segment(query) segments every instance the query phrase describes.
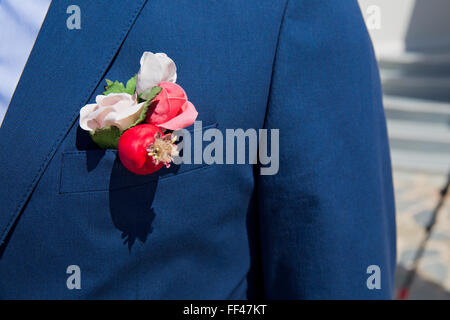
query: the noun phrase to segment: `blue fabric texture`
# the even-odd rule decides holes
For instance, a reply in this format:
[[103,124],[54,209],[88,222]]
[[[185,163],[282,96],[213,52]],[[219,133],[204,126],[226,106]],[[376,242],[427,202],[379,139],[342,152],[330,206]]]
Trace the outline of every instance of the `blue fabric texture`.
[[[395,216],[389,152],[377,65],[357,1],[232,0],[228,1],[151,0],[121,1],[78,1],[81,11],[81,30],[69,30],[66,26],[68,0],[53,1],[0,129],[0,241],[0,298],[63,299],[235,299],[258,298],[281,299],[386,299],[392,297],[395,260]],[[253,165],[185,164],[158,171],[155,175],[135,176],[122,167],[115,150],[99,150],[78,125],[79,109],[102,92],[105,78],[126,81],[139,70],[139,59],[144,51],[166,52],[177,64],[178,80],[197,109],[204,128],[215,127],[222,131],[235,128],[280,129],[280,167],[277,175],[261,176]],[[81,289],[68,290],[66,269],[75,264],[81,269]],[[380,267],[381,289],[367,288],[367,268],[373,264]]]

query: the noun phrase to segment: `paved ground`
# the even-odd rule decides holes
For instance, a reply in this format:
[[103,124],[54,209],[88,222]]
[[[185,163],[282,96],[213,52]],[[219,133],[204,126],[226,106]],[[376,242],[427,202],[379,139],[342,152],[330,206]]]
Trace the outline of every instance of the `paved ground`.
[[[445,184],[447,179],[445,175],[430,174],[404,171],[397,169],[394,173],[394,183],[396,195],[397,212],[398,252],[397,283],[397,288],[403,287],[406,275],[414,266],[414,258],[427,235],[425,228],[432,217],[432,213],[439,200],[440,191]],[[450,195],[447,195],[437,217],[437,220],[428,240],[425,242],[423,255],[418,261],[416,275],[410,289],[409,299],[450,299]]]

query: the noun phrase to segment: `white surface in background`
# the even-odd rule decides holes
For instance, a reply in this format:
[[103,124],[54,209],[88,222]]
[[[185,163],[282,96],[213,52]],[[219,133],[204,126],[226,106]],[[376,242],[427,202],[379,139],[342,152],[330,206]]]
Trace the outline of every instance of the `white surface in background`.
[[450,0],[359,0],[361,10],[366,20],[370,17],[367,10],[370,6],[379,6],[381,14],[381,28],[369,30],[372,39],[377,53],[378,57],[393,57],[402,55],[406,51],[405,41],[407,38],[409,47],[417,48],[421,51],[434,51],[434,53],[441,53],[444,51],[450,52]]
[[44,19],[51,0],[0,0],[0,19],[1,23],[0,32],[0,126],[2,122],[15,89],[37,36],[42,23]]

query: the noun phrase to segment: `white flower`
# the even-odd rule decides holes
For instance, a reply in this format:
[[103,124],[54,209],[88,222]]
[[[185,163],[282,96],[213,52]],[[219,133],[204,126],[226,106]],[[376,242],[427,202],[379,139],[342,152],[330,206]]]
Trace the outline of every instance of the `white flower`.
[[177,78],[176,67],[175,63],[164,53],[160,53],[144,52],[141,58],[140,63],[141,66],[137,76],[136,92],[139,94],[156,86],[163,81],[171,82],[175,83]]
[[97,95],[95,104],[89,104],[83,107],[80,111],[80,127],[85,130],[89,131],[93,131],[110,126],[116,126],[122,131],[126,129],[134,123],[139,117],[142,109],[145,102],[137,104],[136,100],[136,96],[132,96],[126,93],[112,93],[106,96],[102,95]]

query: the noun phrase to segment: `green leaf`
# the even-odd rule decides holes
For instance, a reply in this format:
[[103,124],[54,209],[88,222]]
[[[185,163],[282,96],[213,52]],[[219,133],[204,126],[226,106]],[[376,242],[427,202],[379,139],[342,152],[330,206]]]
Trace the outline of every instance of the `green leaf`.
[[121,135],[120,129],[114,126],[110,126],[112,127],[107,127],[100,129],[96,131],[91,131],[91,137],[96,144],[101,148],[106,149],[117,149],[118,147],[118,142]]
[[136,89],[136,82],[137,74],[127,81],[127,82],[125,91],[131,95],[133,95],[135,93]]
[[103,95],[107,95],[111,93],[122,93],[126,92],[126,90],[122,82],[117,81],[113,82],[111,80],[107,79],[106,78],[107,86],[105,86],[105,90],[103,93]]
[[139,95],[139,99],[150,101],[154,99],[162,90],[162,88],[161,87],[155,86],[150,90],[146,90]]
[[107,86],[105,86],[105,90],[102,94],[107,95],[111,93],[127,93],[131,95],[135,94],[136,88],[136,80],[137,74],[127,81],[126,88],[122,82],[116,81],[114,82],[108,79],[106,79]]

